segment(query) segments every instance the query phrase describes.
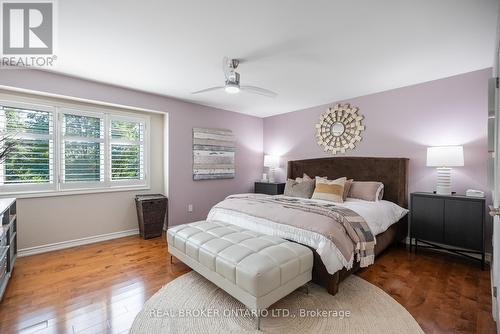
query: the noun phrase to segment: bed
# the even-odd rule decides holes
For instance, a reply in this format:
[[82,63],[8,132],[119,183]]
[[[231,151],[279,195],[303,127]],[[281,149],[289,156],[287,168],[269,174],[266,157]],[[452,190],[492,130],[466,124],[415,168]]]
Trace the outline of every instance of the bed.
[[[294,215],[288,215],[286,219],[277,220],[275,213],[283,202],[287,206],[291,198],[262,198],[258,197],[250,198],[245,195],[237,201],[226,200],[213,207],[207,219],[223,221],[265,233],[271,234],[303,244],[314,251],[313,282],[325,287],[330,294],[336,294],[341,281],[360,268],[360,262],[355,261],[347,262],[342,257],[339,251],[341,247],[334,242],[330,242],[321,235],[307,230],[310,224],[320,224],[321,216],[311,216],[315,219],[304,222],[307,212],[304,216],[296,217],[302,213],[294,210]],[[345,176],[360,181],[379,181],[384,183],[384,202],[361,203],[354,200],[344,203],[349,208],[365,209],[366,214],[389,206],[407,208],[407,189],[408,159],[399,158],[335,157],[292,161],[288,161],[288,178],[293,179],[300,177],[305,173],[311,176],[327,176],[330,180]],[[375,246],[371,248],[371,261],[384,250],[392,244],[406,238],[408,228],[406,211],[400,209],[399,214],[386,226],[376,220],[382,216],[372,215],[368,218],[365,214],[365,220],[376,240]],[[291,219],[304,224],[293,226],[288,224]],[[338,235],[346,232],[341,229],[329,235]],[[266,206],[271,205],[269,211],[265,211]],[[310,203],[305,203],[308,212]],[[316,201],[312,205],[322,205]],[[246,205],[247,212],[241,209]],[[279,203],[273,207],[271,202]],[[230,207],[237,204],[237,209]],[[369,262],[363,262],[365,267]]]

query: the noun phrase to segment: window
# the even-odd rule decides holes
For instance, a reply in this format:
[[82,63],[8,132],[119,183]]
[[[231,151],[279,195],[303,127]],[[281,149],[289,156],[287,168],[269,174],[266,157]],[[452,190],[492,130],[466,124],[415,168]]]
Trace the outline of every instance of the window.
[[75,191],[94,189],[106,189],[130,187],[146,187],[150,185],[147,179],[147,131],[148,117],[137,115],[124,115],[104,111],[62,107],[49,107],[0,101],[0,134],[8,137],[7,142],[13,140],[17,143],[0,166],[0,192]]
[[0,132],[3,137],[8,137],[7,141],[17,140],[17,143],[0,166],[0,184],[5,190],[18,188],[20,190],[28,188],[38,190],[48,190],[53,188],[54,182],[54,124],[53,111],[45,108],[31,108],[18,104],[11,103],[0,105]]
[[62,110],[60,114],[61,122],[61,177],[62,187],[67,188],[75,188],[82,184],[88,186],[100,186],[105,181],[104,172],[105,149],[104,132],[104,115],[98,115],[80,114],[76,111]]
[[144,122],[112,118],[110,130],[111,164],[111,181],[137,180],[142,180],[144,177],[144,132],[145,126]]

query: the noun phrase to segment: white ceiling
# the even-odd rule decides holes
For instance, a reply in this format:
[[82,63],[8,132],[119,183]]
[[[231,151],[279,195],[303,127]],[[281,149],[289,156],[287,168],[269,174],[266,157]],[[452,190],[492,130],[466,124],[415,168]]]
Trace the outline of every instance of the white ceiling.
[[[242,113],[263,117],[454,75],[493,66],[498,0],[360,0],[356,1],[338,0],[313,1],[299,0],[231,0],[171,0],[165,1],[155,0],[58,0],[57,72],[168,96]],[[259,86],[279,92],[279,96],[273,99],[244,93],[229,95],[221,91],[192,96],[190,92],[224,83],[221,61],[224,55],[243,59],[239,69],[242,84]]]

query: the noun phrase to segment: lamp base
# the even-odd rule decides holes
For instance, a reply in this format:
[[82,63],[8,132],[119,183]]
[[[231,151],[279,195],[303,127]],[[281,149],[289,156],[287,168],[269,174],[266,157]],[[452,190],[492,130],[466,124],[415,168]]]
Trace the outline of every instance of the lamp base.
[[442,168],[437,168],[437,175],[436,194],[439,195],[452,195],[451,186],[451,168],[441,167]]
[[275,181],[275,169],[273,168],[269,168],[269,183],[274,183]]

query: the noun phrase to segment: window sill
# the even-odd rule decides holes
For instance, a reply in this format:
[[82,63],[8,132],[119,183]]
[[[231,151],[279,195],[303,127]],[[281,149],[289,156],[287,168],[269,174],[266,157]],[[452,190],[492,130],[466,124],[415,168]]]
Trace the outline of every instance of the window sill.
[[87,195],[90,194],[106,193],[115,192],[134,191],[149,190],[152,188],[148,185],[140,185],[138,186],[127,186],[97,189],[97,188],[92,189],[66,190],[56,191],[52,190],[34,191],[10,192],[2,192],[0,189],[0,198],[5,197],[16,197],[17,199],[30,198],[54,197],[61,196]]

